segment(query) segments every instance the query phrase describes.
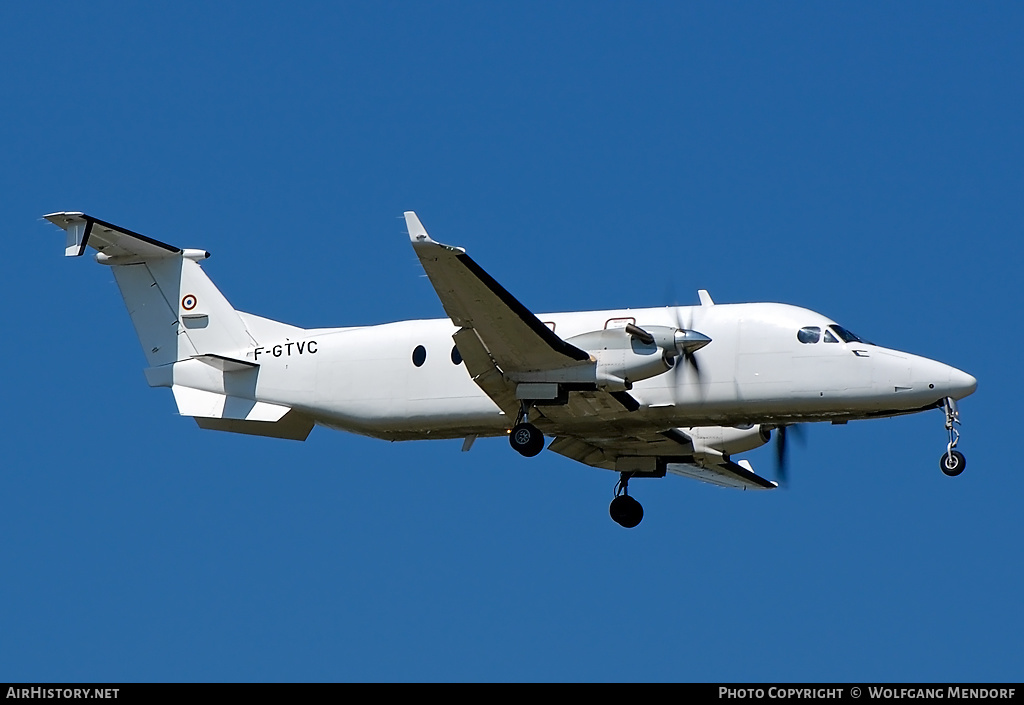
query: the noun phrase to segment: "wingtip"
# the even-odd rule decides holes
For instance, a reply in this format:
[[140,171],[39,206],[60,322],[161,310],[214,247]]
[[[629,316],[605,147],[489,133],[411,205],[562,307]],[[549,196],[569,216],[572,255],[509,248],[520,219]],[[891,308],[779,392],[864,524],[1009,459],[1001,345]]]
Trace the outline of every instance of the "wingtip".
[[83,212],[69,211],[62,211],[58,212],[55,212],[44,215],[42,218],[56,225],[60,226],[61,222],[65,223],[65,224],[74,220],[81,220],[87,217]]
[[429,243],[433,242],[429,236],[417,215],[414,211],[406,211],[404,214],[411,242],[416,243]]
[[433,240],[427,233],[424,227],[415,212],[411,211],[407,211],[404,213],[411,242],[414,247],[422,245],[437,246],[458,253],[465,253],[463,248],[446,245]]

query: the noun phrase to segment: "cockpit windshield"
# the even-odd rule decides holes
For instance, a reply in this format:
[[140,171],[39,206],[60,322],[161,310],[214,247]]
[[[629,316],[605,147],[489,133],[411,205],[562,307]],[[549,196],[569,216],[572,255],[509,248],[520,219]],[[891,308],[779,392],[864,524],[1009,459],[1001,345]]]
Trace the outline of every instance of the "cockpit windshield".
[[801,344],[814,344],[820,342],[838,344],[840,340],[846,343],[859,343],[867,345],[875,345],[874,343],[858,336],[850,331],[836,324],[831,324],[826,327],[824,331],[818,326],[806,326],[798,330],[797,338]]
[[836,335],[846,343],[850,343],[857,342],[869,345],[874,345],[874,343],[860,337],[848,330],[836,324],[829,325],[829,327]]

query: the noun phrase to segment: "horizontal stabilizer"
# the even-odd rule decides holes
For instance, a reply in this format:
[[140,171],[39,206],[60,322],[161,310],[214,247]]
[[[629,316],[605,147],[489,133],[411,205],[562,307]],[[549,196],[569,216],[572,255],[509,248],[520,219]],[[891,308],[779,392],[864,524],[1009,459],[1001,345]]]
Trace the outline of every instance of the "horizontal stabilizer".
[[315,424],[311,419],[296,412],[292,411],[276,422],[251,421],[228,419],[220,419],[196,417],[196,421],[200,428],[228,432],[292,440],[305,441]]
[[259,368],[259,364],[249,361],[237,359],[215,354],[195,355],[193,358],[224,372],[243,371]]
[[180,414],[186,416],[272,422],[280,420],[290,409],[289,407],[211,392],[204,391],[174,384],[172,390]]
[[180,254],[181,249],[79,212],[59,212],[43,216],[50,222],[65,230],[67,234],[65,256],[82,256],[87,246],[92,247],[107,257],[136,257],[142,259],[153,259]]

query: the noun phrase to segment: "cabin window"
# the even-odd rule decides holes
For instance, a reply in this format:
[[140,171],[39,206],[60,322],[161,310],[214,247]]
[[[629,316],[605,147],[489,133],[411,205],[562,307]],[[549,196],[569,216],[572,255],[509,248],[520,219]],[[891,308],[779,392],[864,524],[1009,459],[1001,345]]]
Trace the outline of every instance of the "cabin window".
[[417,367],[421,367],[425,363],[426,357],[426,349],[421,345],[417,345],[412,354],[412,362]]
[[813,344],[819,342],[821,331],[820,327],[814,326],[800,328],[797,335],[799,342],[806,344]]
[[831,331],[832,330],[826,330],[823,339],[824,343],[838,343],[839,341]]
[[462,363],[463,359],[457,347],[458,346],[453,346],[451,353],[451,359],[453,364],[458,365]]

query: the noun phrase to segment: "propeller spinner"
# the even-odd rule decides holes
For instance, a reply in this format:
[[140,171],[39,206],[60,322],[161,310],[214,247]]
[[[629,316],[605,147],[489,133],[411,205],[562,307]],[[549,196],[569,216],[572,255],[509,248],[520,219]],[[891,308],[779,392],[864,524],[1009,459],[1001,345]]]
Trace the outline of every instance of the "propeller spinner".
[[696,361],[692,356],[694,352],[712,342],[708,336],[693,330],[655,326],[645,329],[631,323],[625,326],[626,333],[640,342],[647,345],[656,344],[664,350],[664,360],[672,367],[675,363],[675,358],[683,356],[692,366],[696,367]]

